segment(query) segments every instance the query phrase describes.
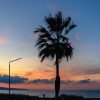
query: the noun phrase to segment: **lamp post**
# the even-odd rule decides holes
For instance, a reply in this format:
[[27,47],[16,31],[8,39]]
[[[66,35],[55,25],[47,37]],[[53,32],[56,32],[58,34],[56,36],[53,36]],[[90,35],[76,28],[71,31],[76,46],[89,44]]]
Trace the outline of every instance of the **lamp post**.
[[10,95],[10,63],[11,63],[18,60],[23,59],[21,58],[17,58],[19,59],[15,59],[11,61],[9,61],[9,97]]

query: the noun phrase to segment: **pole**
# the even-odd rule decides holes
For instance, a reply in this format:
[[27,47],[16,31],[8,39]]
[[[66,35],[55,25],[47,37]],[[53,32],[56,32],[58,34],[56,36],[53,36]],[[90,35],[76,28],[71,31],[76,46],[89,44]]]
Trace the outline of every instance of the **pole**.
[[10,96],[10,82],[11,84],[10,79],[10,63],[21,59],[23,58],[19,58],[11,61],[9,61],[9,98]]
[[9,97],[10,95],[10,61],[9,63]]

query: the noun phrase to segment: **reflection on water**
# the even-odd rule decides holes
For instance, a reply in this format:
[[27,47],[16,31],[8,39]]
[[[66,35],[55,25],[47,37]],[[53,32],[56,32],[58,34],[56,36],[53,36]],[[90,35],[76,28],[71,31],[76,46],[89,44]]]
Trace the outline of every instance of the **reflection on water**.
[[[89,98],[100,98],[100,90],[68,90],[64,91],[64,90],[59,93],[61,94],[65,94],[78,95]],[[11,94],[21,94],[33,96],[40,96],[41,98],[42,94],[46,94],[47,97],[54,97],[54,91],[52,90],[11,90]],[[8,90],[0,90],[0,93],[8,93]]]

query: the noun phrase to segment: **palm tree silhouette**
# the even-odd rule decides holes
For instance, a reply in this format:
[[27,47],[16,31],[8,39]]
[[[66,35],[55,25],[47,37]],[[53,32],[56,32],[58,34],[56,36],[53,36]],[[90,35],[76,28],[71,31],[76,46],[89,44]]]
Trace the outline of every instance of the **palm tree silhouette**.
[[61,61],[62,58],[65,57],[67,58],[67,61],[72,57],[73,53],[73,49],[70,43],[69,42],[69,38],[67,36],[70,31],[77,26],[72,22],[71,17],[65,18],[62,17],[62,12],[58,11],[55,15],[56,16],[49,15],[47,18],[46,16],[44,22],[45,20],[46,27],[41,26],[34,31],[34,33],[38,33],[38,37],[36,45],[38,47],[39,51],[39,56],[41,59],[41,61],[42,63],[45,58],[50,58],[55,59],[56,71],[55,88],[55,96],[57,100],[58,98],[60,87],[60,82],[59,69],[59,65]]

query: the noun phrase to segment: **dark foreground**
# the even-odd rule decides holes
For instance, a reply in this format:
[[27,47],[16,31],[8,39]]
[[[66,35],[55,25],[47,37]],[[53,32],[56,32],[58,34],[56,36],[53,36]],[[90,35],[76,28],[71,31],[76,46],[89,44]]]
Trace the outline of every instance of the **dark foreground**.
[[[36,96],[20,95],[12,94],[9,98],[9,95],[7,94],[0,94],[0,100],[55,100],[55,98],[46,98],[48,97],[44,98]],[[76,96],[72,95],[74,96],[70,95],[72,96],[67,96],[59,97],[59,100],[100,100],[100,98],[89,98],[87,99],[80,96]]]

